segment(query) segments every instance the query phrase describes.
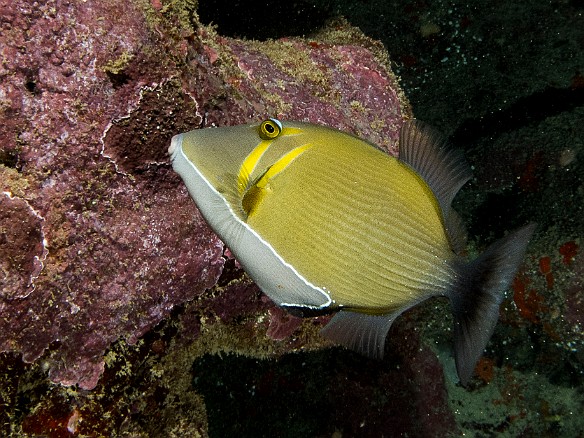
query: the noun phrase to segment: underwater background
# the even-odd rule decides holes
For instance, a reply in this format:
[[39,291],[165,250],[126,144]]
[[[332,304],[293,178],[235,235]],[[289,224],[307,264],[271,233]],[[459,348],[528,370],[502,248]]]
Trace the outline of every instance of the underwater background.
[[[137,0],[123,3],[86,1],[1,2],[0,175],[3,197],[0,203],[0,436],[390,437],[395,436],[584,436],[584,261],[582,254],[584,227],[584,3],[580,1],[335,1],[331,0],[271,1]],[[172,135],[195,127],[238,124],[271,116],[324,123],[358,134],[395,153],[396,126],[412,115],[437,127],[465,152],[475,175],[453,202],[468,228],[469,254],[472,258],[505,232],[532,221],[539,224],[523,265],[501,307],[499,322],[468,388],[458,385],[452,355],[452,321],[446,300],[432,299],[401,316],[389,332],[385,358],[378,362],[329,344],[317,335],[327,317],[302,320],[284,313],[262,295],[200,218],[165,156]]]

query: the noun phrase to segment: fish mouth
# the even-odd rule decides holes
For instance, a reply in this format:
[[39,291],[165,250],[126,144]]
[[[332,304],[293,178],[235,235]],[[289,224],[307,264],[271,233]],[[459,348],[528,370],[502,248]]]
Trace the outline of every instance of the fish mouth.
[[181,149],[183,137],[183,134],[179,134],[172,137],[171,143],[168,149],[168,153],[171,161],[174,161],[174,159],[179,150]]

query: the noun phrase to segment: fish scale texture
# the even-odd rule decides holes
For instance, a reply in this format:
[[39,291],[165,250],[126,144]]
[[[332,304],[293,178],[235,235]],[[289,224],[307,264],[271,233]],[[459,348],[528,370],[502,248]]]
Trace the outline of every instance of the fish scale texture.
[[332,291],[332,299],[345,306],[395,309],[409,302],[419,300],[430,292],[443,293],[448,285],[450,270],[446,264],[440,265],[437,260],[448,261],[452,256],[433,197],[421,180],[406,167],[370,146],[343,135],[334,141],[332,132],[330,143],[315,143],[270,182],[271,192],[248,220],[248,224],[270,243],[285,261],[293,266],[312,283]]

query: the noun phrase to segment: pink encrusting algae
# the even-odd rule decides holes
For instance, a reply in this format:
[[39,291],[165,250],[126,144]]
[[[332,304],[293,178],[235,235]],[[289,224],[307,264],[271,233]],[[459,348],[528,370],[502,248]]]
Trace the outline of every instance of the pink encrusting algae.
[[[63,2],[54,0],[37,5],[4,1],[0,5],[4,25],[0,39],[3,123],[0,129],[0,179],[3,191],[0,229],[7,243],[2,245],[3,288],[0,297],[0,350],[20,353],[26,363],[43,359],[52,382],[93,389],[104,371],[104,355],[111,344],[121,338],[133,343],[168,316],[172,310],[215,285],[225,265],[224,246],[202,220],[167,161],[166,150],[173,134],[203,125],[231,125],[274,115],[328,124],[363,135],[394,151],[400,124],[411,112],[383,58],[383,48],[341,22],[333,31],[346,39],[338,43],[325,34],[317,48],[300,38],[262,43],[225,38],[199,24],[189,4],[170,6],[165,2]],[[222,299],[217,319],[235,313],[240,302]],[[351,43],[350,32],[360,36],[358,43]]]

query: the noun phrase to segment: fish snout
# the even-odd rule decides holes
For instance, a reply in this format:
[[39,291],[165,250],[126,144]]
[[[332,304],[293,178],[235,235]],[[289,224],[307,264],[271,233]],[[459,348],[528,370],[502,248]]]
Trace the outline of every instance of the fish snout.
[[170,157],[171,162],[175,160],[174,159],[180,149],[181,149],[182,145],[183,138],[183,134],[179,134],[172,137],[171,143],[168,149],[168,153]]

